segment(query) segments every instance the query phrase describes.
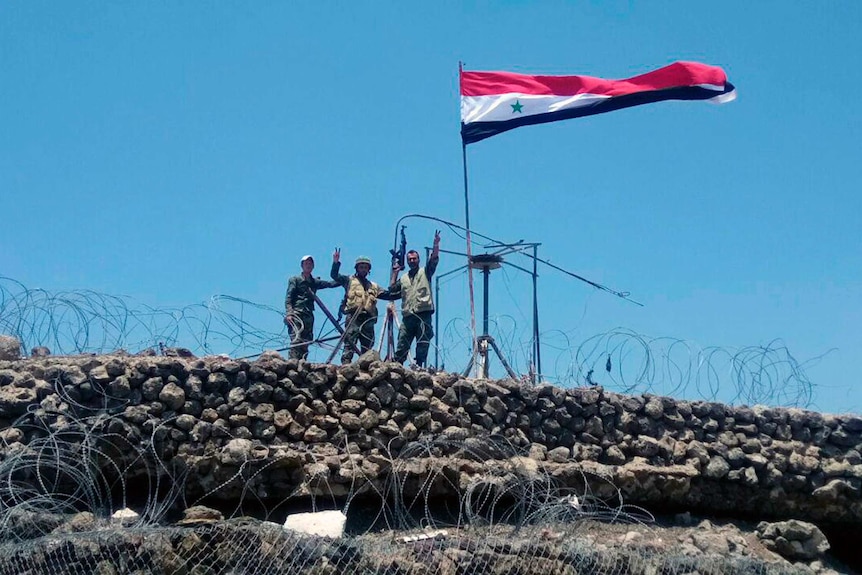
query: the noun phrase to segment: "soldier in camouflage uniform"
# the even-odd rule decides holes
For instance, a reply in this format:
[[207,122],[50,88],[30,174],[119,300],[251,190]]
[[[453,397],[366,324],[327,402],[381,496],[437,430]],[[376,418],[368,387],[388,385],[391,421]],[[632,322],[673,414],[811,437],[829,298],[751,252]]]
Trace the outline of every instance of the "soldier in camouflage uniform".
[[336,282],[322,280],[311,275],[314,268],[314,259],[309,254],[301,259],[301,274],[290,278],[285,298],[285,306],[286,312],[284,321],[288,328],[291,342],[289,354],[290,359],[306,359],[308,355],[308,348],[313,339],[315,301],[314,296],[317,290],[337,287],[341,285]]
[[402,299],[402,322],[399,332],[394,360],[402,364],[407,358],[412,341],[416,339],[415,363],[421,367],[425,365],[433,332],[431,320],[434,312],[434,304],[431,289],[431,279],[436,269],[439,259],[440,233],[435,232],[432,252],[424,268],[419,267],[420,260],[418,252],[412,250],[406,253],[409,270],[393,283],[390,289],[393,295],[400,295]]
[[397,299],[399,295],[392,295],[388,289],[383,289],[367,277],[371,269],[371,260],[366,257],[360,257],[355,260],[355,274],[348,276],[339,274],[340,268],[340,249],[335,249],[330,277],[345,288],[345,296],[343,304],[343,309],[346,319],[346,329],[344,345],[342,356],[342,365],[352,362],[355,346],[362,354],[373,348],[375,336],[374,330],[378,318],[377,299],[392,300]]

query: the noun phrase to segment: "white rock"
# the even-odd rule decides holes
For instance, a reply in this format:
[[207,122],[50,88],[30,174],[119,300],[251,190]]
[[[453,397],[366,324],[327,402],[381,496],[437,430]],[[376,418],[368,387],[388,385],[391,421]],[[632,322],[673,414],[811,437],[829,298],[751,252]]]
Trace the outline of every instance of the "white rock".
[[445,530],[434,530],[418,534],[401,537],[398,540],[404,543],[408,543],[427,540],[430,539],[442,539],[448,537],[448,532]]
[[111,518],[113,523],[119,523],[125,525],[133,523],[139,518],[139,514],[136,512],[128,508],[124,508],[119,510],[112,514]]
[[343,536],[347,517],[343,512],[336,510],[316,512],[292,514],[288,516],[284,524],[284,529],[306,534],[334,538],[339,538]]

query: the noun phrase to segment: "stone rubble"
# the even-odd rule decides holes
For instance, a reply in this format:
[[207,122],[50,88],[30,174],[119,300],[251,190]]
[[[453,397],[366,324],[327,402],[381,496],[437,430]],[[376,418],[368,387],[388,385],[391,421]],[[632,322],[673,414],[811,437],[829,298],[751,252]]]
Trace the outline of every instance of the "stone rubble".
[[[153,448],[161,460],[186,471],[185,493],[192,500],[204,494],[230,501],[246,492],[265,500],[286,493],[343,497],[366,484],[379,488],[393,472],[405,478],[404,489],[420,489],[434,473],[449,479],[430,483],[435,493],[446,495],[447,481],[463,486],[484,474],[528,474],[524,459],[540,465],[560,487],[589,487],[598,497],[620,495],[630,504],[670,506],[718,515],[745,514],[765,518],[862,526],[862,417],[761,406],[732,406],[714,402],[677,400],[649,395],[627,396],[596,387],[568,389],[509,380],[468,379],[455,374],[412,371],[380,360],[374,351],[345,366],[313,364],[266,352],[254,361],[222,357],[144,356],[51,356],[0,360],[0,459],[19,453],[48,429],[59,431],[97,413],[114,415],[103,424],[130,443]],[[787,557],[811,560],[822,556],[824,540],[800,527],[773,523],[761,530],[763,545]],[[683,543],[701,551],[712,544],[694,538]]]
[[[625,396],[596,387],[569,389],[505,380],[474,380],[447,373],[430,374],[379,361],[373,351],[348,366],[319,365],[285,359],[269,351],[254,361],[213,358],[105,356],[51,357],[0,362],[0,435],[7,449],[22,449],[38,432],[25,421],[35,417],[54,425],[101,410],[117,415],[116,432],[142,442],[153,438],[163,460],[180,460],[190,471],[187,490],[198,494],[229,478],[240,464],[284,460],[259,478],[269,491],[287,491],[302,483],[311,465],[328,461],[328,482],[337,486],[377,479],[371,472],[386,473],[379,465],[354,466],[344,446],[356,449],[368,460],[397,456],[398,450],[422,435],[451,443],[450,457],[470,438],[500,437],[513,448],[542,461],[564,485],[583,469],[607,477],[634,503],[667,502],[704,510],[759,513],[763,517],[862,523],[862,418],[855,415],[829,415],[798,409],[734,406],[702,401],[679,401],[657,396]],[[227,488],[221,495],[230,499],[237,491]]]

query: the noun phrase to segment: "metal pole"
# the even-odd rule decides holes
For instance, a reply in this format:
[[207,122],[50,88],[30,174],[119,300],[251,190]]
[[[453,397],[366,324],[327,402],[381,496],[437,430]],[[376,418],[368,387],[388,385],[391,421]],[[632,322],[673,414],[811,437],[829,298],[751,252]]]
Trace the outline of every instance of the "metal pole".
[[467,256],[468,276],[469,294],[471,318],[471,328],[473,339],[471,357],[475,357],[477,350],[476,328],[475,317],[475,309],[472,268],[470,266],[472,255],[469,204],[468,181],[467,161],[466,152],[466,143],[462,142],[462,155],[465,205],[466,248]]
[[439,369],[439,315],[440,317],[439,308],[439,301],[440,279],[438,275],[435,279],[435,295],[434,299],[435,305],[435,311],[434,318],[435,322],[434,331],[434,347],[435,369]]
[[[470,217],[469,204],[468,181],[467,163],[466,154],[466,144],[462,144],[462,154],[463,174],[464,190],[465,212],[465,225],[467,237],[470,238]],[[470,246],[470,241],[467,241],[468,250]]]
[[483,338],[492,348],[500,360],[509,375],[512,379],[517,381],[519,379],[517,375],[508,363],[497,345],[493,337],[486,337],[488,338]]
[[[316,293],[312,292],[314,300],[339,333],[343,335],[346,333],[336,318],[335,318],[324,304]],[[354,345],[351,346],[356,354],[361,354],[360,350]]]
[[490,271],[489,267],[483,267],[483,335],[489,335],[489,281]]
[[536,371],[534,383],[541,379],[541,360],[539,330],[538,297],[537,296],[537,245],[533,245],[533,270],[532,274],[533,284],[533,331],[534,347]]

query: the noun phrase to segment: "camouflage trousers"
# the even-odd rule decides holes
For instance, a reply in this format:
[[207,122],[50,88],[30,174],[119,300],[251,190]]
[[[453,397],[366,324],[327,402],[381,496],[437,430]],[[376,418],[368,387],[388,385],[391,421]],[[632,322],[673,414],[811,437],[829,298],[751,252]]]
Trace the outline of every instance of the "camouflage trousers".
[[290,340],[290,348],[288,356],[291,359],[306,359],[308,355],[308,349],[314,338],[314,318],[313,314],[299,314],[295,317],[302,323],[295,326],[291,323],[287,323]]
[[433,310],[414,314],[404,314],[398,336],[398,340],[395,355],[395,362],[403,363],[407,358],[410,347],[414,339],[416,340],[415,363],[420,366],[424,366],[427,359],[431,339],[434,333],[431,320],[433,315]]
[[355,312],[354,314],[346,316],[346,323],[347,327],[344,339],[344,346],[341,358],[342,364],[348,364],[353,360],[354,352],[354,347],[359,349],[360,353],[364,353],[373,348],[375,339],[375,325],[377,317],[367,312]]

